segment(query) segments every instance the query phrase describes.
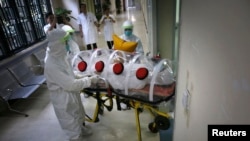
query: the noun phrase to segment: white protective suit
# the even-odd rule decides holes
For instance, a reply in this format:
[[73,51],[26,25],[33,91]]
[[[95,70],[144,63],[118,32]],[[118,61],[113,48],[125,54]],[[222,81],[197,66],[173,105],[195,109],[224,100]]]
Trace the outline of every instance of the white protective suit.
[[78,17],[77,16],[77,21],[78,25],[81,25],[82,27],[83,36],[84,42],[87,46],[87,44],[92,44],[97,42],[97,30],[95,24],[93,23],[98,21],[97,20],[94,14],[90,12],[87,12],[86,16],[84,13],[80,13]]
[[120,38],[127,41],[137,42],[137,48],[136,46],[135,52],[138,53],[144,54],[144,52],[141,40],[140,41],[140,37],[139,39],[136,35],[132,34],[131,36],[126,36],[125,34],[121,34],[123,35],[120,35]]
[[81,133],[81,126],[83,123],[85,118],[85,114],[83,106],[81,100],[80,95],[80,91],[84,88],[89,87],[91,84],[92,78],[87,77],[79,79],[75,79],[74,74],[72,68],[69,64],[67,57],[67,53],[65,47],[65,43],[61,40],[65,35],[67,33],[58,26],[57,28],[52,30],[53,31],[48,31],[47,36],[48,41],[49,41],[48,45],[49,51],[47,55],[47,60],[45,64],[45,68],[44,73],[47,82],[47,86],[50,92],[50,98],[53,105],[55,113],[58,119],[62,129],[64,130],[67,135],[69,139],[76,139],[80,137]]
[[[104,22],[104,26],[103,28],[105,29],[103,29],[105,41],[113,41],[112,35],[114,34],[113,22],[110,20],[112,19],[110,19],[105,15],[103,15],[100,21],[100,23]],[[109,15],[109,18],[110,16],[113,20],[114,18],[114,16],[113,15]],[[107,19],[104,19],[105,18]]]

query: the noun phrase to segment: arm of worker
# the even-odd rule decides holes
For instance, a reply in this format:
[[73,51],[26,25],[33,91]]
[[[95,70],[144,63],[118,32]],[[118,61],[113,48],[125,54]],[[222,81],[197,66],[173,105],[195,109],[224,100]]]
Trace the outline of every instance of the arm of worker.
[[46,35],[49,31],[53,30],[56,25],[57,21],[56,16],[54,14],[54,18],[51,24],[49,25],[51,26],[48,26],[47,30],[45,30]]
[[141,40],[139,38],[137,41],[137,46],[135,52],[138,53],[143,54],[144,56],[144,51]]
[[91,74],[90,73],[86,73],[82,74],[84,73],[78,71],[74,71],[75,78],[77,79],[81,79],[82,78],[91,76]]
[[89,14],[91,15],[89,15],[92,20],[94,21],[94,25],[97,27],[97,31],[101,30],[99,29],[100,25],[97,20],[96,16],[92,13]]
[[79,25],[80,37],[83,38],[83,36],[82,25],[80,23]]
[[82,38],[83,38],[83,34],[82,27],[81,18],[82,17],[78,16],[76,21],[79,26],[80,36]]
[[103,15],[100,20],[99,23],[99,25],[104,24],[104,22],[105,16]]
[[115,16],[111,15],[109,17],[112,22],[115,23],[116,22],[114,17]]
[[46,34],[50,26],[50,24],[48,24],[44,26],[44,31]]
[[100,30],[99,26],[100,28],[100,24],[96,21],[94,23],[97,28],[98,33]]
[[83,89],[91,86],[91,83],[97,83],[98,79],[98,76],[94,75],[94,76],[79,78],[81,79],[75,79],[75,78],[70,76],[64,72],[63,71],[59,71],[55,69],[51,69],[49,73],[47,73],[48,77],[52,80],[56,81],[55,83],[59,85],[62,88],[67,91],[81,91]]

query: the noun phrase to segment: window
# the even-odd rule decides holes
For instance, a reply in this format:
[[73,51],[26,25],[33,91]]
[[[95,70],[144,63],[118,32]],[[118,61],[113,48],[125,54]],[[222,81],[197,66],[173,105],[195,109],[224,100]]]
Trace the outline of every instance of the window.
[[1,26],[1,30],[0,36],[2,40],[0,40],[0,59],[5,58],[22,50],[40,41],[45,39],[45,34],[43,30],[43,27],[46,23],[44,16],[46,13],[51,11],[51,6],[49,0],[0,0],[0,16],[1,20],[0,22]]

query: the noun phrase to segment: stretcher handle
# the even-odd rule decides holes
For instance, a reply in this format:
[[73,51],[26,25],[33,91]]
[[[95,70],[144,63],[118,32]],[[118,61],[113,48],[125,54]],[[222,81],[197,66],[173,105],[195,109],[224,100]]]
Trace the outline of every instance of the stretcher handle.
[[171,68],[168,63],[168,60],[166,59],[162,59],[154,68],[153,70],[152,79],[150,83],[149,96],[149,101],[153,101],[154,86],[156,81],[157,74],[161,71],[163,65],[166,65],[168,70],[169,71],[173,71],[168,69],[172,69]]
[[[107,95],[111,97],[112,95],[112,91],[108,82],[104,77],[97,77],[100,79],[104,81],[105,82],[105,86],[107,89]],[[98,83],[97,82],[97,84],[98,84]],[[98,87],[98,86],[97,85],[97,87]]]

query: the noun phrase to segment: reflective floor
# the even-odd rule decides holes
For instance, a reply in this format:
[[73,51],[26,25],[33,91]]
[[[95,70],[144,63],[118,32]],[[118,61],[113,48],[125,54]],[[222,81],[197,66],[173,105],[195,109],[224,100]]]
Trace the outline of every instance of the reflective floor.
[[[28,114],[29,114],[29,117],[25,117],[21,115],[18,115],[10,113],[1,113],[0,120],[0,140],[3,141],[66,141],[66,137],[64,133],[60,127],[49,99],[49,93],[46,85],[42,85],[33,95],[26,99],[20,100],[11,105],[15,108]],[[85,141],[138,141],[137,135],[136,124],[134,110],[121,111],[117,111],[115,104],[113,110],[109,113],[106,109],[103,115],[100,116],[100,121],[96,123],[87,123],[92,127],[93,131],[93,135],[86,137]],[[123,21],[129,17],[129,18],[134,20],[134,33],[140,37],[144,46],[146,52],[148,51],[146,39],[146,30],[143,16],[140,10],[133,8],[125,13],[116,16],[115,31],[118,35],[122,34],[121,26]],[[143,141],[159,141],[160,139],[159,133],[151,133],[148,128],[148,124],[152,121],[152,117],[149,113],[145,111],[140,114],[140,118],[142,138]],[[82,95],[82,100],[84,104],[87,114],[91,115],[93,113],[96,100],[92,98],[86,98]],[[108,48],[103,38],[102,32],[99,36],[98,47]]]

